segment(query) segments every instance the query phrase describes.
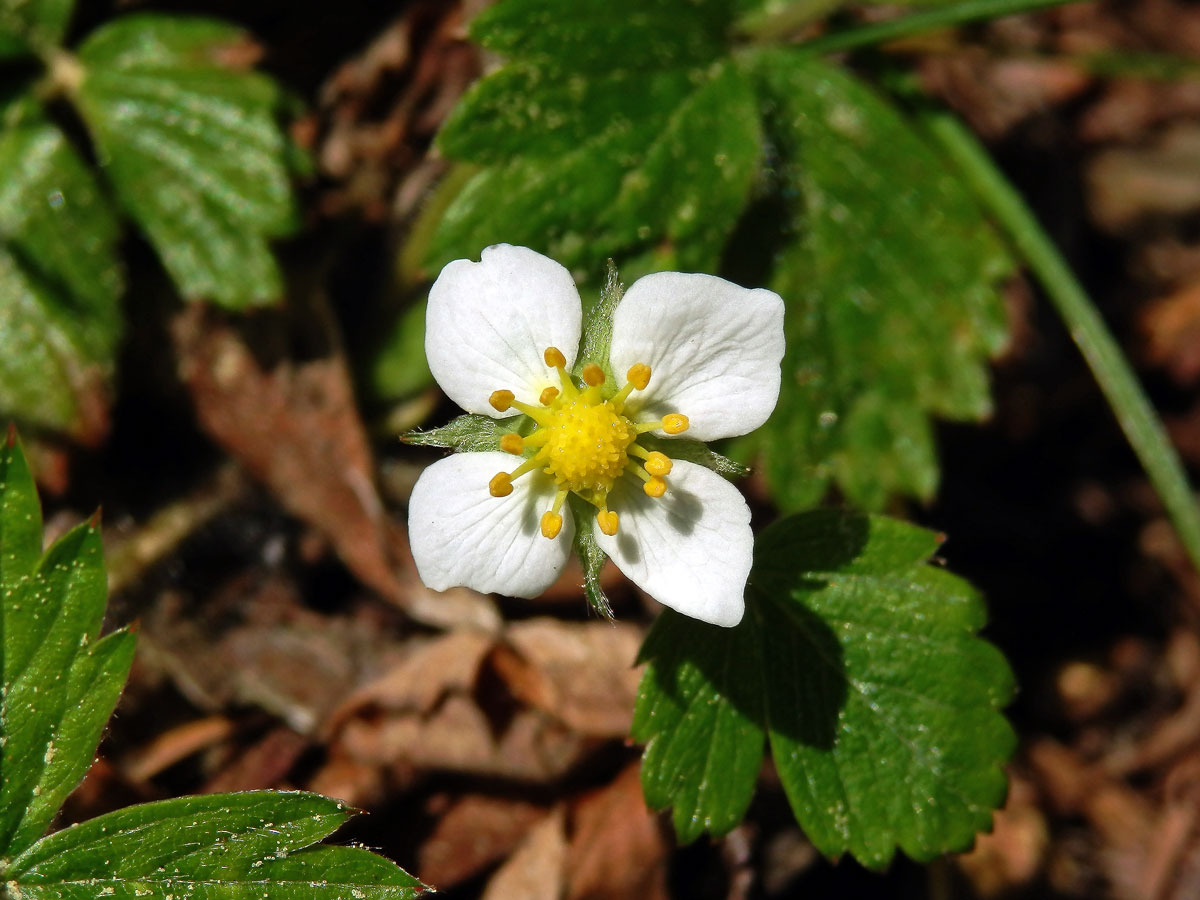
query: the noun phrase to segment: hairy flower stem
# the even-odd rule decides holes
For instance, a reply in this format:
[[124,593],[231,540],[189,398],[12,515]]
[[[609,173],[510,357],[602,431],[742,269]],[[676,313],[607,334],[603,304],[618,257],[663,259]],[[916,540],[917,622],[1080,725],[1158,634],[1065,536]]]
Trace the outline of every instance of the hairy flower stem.
[[930,132],[960,169],[983,206],[1001,226],[1013,246],[1035,274],[1080,349],[1167,512],[1192,563],[1200,572],[1200,511],[1180,459],[1123,354],[1101,316],[1027,205],[998,168],[975,136],[953,115],[940,111],[926,111],[921,115]]

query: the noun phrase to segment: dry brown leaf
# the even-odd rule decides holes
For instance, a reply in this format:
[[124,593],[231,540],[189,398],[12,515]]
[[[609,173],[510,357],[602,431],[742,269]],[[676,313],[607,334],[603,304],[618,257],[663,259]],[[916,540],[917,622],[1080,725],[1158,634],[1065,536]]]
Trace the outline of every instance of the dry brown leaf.
[[1192,281],[1169,295],[1148,306],[1141,316],[1141,325],[1145,339],[1145,354],[1149,363],[1166,368],[1181,385],[1193,385],[1200,377],[1200,281]]
[[338,748],[334,748],[334,752],[306,784],[305,789],[337,799],[351,806],[364,809],[376,808],[385,801],[386,784],[380,767],[348,756]]
[[165,731],[121,761],[120,766],[126,776],[132,780],[139,782],[148,780],[169,767],[198,752],[228,739],[235,733],[235,724],[223,714],[193,720]]
[[1188,121],[1169,127],[1154,144],[1148,147],[1116,148],[1100,153],[1086,169],[1089,205],[1093,217],[1103,229],[1119,233],[1143,218],[1155,216],[1178,216],[1200,209],[1200,125]]
[[455,800],[448,807],[429,810],[437,816],[435,829],[419,848],[417,870],[421,879],[442,889],[447,889],[474,876],[513,852],[529,829],[546,816],[545,806],[516,799],[477,794],[469,794]]
[[468,697],[450,696],[428,720],[411,714],[387,720],[377,726],[354,722],[347,728],[342,739],[348,750],[361,758],[423,770],[449,771],[543,783],[563,777],[593,745],[580,736],[540,713],[529,710],[517,711],[498,736],[493,733],[493,725],[476,704]]
[[568,900],[622,900],[634,897],[644,900],[667,900],[666,867],[669,847],[661,829],[658,817],[645,806],[640,779],[640,763],[634,762],[627,766],[611,784],[582,796],[574,806],[571,817],[572,834],[568,857]]
[[634,662],[644,634],[640,626],[604,622],[568,623],[546,617],[513,624],[506,632],[506,641],[515,653],[496,652],[491,660],[515,697],[551,714],[582,734],[600,737],[623,737],[628,734],[640,673]]
[[332,346],[327,354],[300,363],[289,359],[263,366],[241,332],[219,313],[193,304],[177,317],[172,328],[182,379],[192,397],[201,426],[271,490],[284,507],[325,534],[349,569],[363,582],[392,601],[403,604],[404,597],[394,570],[397,544],[404,539],[386,517],[373,484],[374,462],[353,397],[349,374],[339,350]]
[[166,674],[180,692],[199,709],[217,713],[234,703],[257,705],[284,719],[293,730],[306,734],[317,733],[337,705],[373,672],[388,652],[388,640],[370,611],[378,606],[368,601],[352,615],[328,616],[305,608],[295,585],[283,572],[250,570],[234,576],[200,600],[170,591],[159,593],[150,607],[142,610],[139,658],[150,670]]
[[528,831],[517,850],[493,876],[482,895],[481,900],[558,900],[562,895],[564,862],[567,851],[563,812],[560,807]]
[[495,642],[489,635],[471,630],[458,630],[433,639],[423,644],[409,641],[410,653],[383,674],[350,695],[332,717],[331,727],[336,728],[346,719],[368,706],[377,706],[388,711],[410,711],[428,715],[449,692],[468,693],[473,690],[484,657]]
[[214,793],[233,792],[269,788],[287,788],[292,786],[287,778],[298,759],[309,747],[308,739],[289,729],[280,727],[274,729],[254,745],[238,753],[228,766],[207,782],[200,793]]

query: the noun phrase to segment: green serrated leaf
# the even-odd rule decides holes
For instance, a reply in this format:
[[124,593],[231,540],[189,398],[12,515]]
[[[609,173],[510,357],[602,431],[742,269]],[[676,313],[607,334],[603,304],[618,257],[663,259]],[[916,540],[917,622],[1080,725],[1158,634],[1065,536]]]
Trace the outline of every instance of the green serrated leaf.
[[241,793],[183,797],[128,807],[69,827],[46,837],[11,862],[7,877],[23,885],[80,881],[91,878],[119,881],[132,879],[209,878],[228,868],[237,869],[313,845],[337,829],[352,813],[344,803],[315,794],[300,792],[253,791]]
[[626,132],[640,122],[661,120],[690,94],[689,69],[671,69],[646,74],[616,67],[586,78],[560,66],[548,67],[519,60],[476,82],[455,108],[436,139],[442,151],[453,157],[483,164],[500,164],[517,155],[533,159],[553,159],[570,152],[601,131]]
[[29,422],[82,434],[93,431],[93,420],[112,375],[122,322],[119,301],[124,285],[116,247],[119,236],[118,222],[88,168],[55,125],[27,117],[0,133],[0,410]]
[[42,556],[40,549],[40,521],[32,481],[20,447],[12,439],[1,452],[3,483],[0,585],[0,632],[3,650],[0,668],[4,688],[0,707],[0,857],[17,854],[40,838],[59,807],[90,766],[101,732],[118,699],[132,661],[134,640],[126,631],[98,640],[107,591],[99,531],[89,522],[69,531]]
[[783,248],[771,286],[787,300],[787,353],[779,405],[769,424],[748,442],[760,450],[775,498],[786,509],[813,504],[832,480],[859,507],[878,508],[895,493],[929,500],[937,485],[937,464],[929,417],[977,421],[991,411],[986,363],[1007,341],[1007,321],[997,284],[1011,266],[998,240],[966,188],[898,110],[845,70],[800,54],[774,51],[759,53],[754,62],[765,101],[767,127],[782,157],[778,170],[783,194],[796,196],[795,239]]
[[131,807],[75,825],[47,837],[14,861],[5,875],[13,900],[82,900],[86,897],[141,898],[203,897],[218,900],[296,900],[304,899],[410,900],[427,888],[390,862],[358,848],[311,846],[341,825],[351,813],[341,802],[310,793],[260,791],[179,798]]
[[732,13],[730,0],[575,0],[568,9],[556,0],[507,0],[482,11],[471,24],[471,37],[486,47],[507,55],[553,60],[587,72],[610,70],[617,61],[634,71],[697,66],[716,58],[725,48],[727,30]]
[[[640,688],[635,733],[648,741],[644,777],[648,802],[657,807],[674,804],[681,838],[693,839],[704,827],[695,816],[729,824],[749,800],[751,786],[743,770],[740,790],[718,795],[725,787],[707,782],[698,763],[716,751],[731,766],[738,748],[750,748],[749,723],[768,736],[775,765],[797,819],[815,845],[829,857],[848,852],[869,867],[884,867],[898,848],[918,861],[967,847],[978,831],[990,828],[992,810],[1002,802],[1006,786],[1002,768],[1016,741],[999,709],[1011,698],[1012,676],[1000,652],[974,634],[985,623],[983,606],[966,582],[926,563],[939,541],[930,532],[893,520],[823,509],[783,519],[759,535],[748,589],[746,617],[737,628],[724,630],[672,616],[657,623],[642,655],[653,659]],[[739,723],[738,732],[717,715]]]
[[642,649],[641,658],[653,660],[646,670],[639,690],[632,727],[633,738],[646,743],[641,774],[646,803],[654,809],[673,807],[673,822],[679,841],[689,844],[705,832],[718,836],[729,832],[741,821],[752,797],[763,756],[762,702],[763,688],[759,667],[745,663],[755,657],[754,633],[750,628],[722,629],[667,610],[657,619]]
[[75,4],[74,0],[0,0],[0,59],[34,53],[47,54],[60,44],[66,31]]
[[[11,431],[0,453],[0,586],[16,584],[32,575],[40,559],[43,541],[41,512],[34,480],[25,455],[15,443],[15,434]],[[6,616],[0,615],[0,640],[4,634]]]
[[648,234],[673,243],[677,265],[684,270],[713,271],[718,267],[723,247],[745,207],[759,166],[762,140],[757,102],[751,84],[738,67],[726,61],[711,66],[704,81],[675,107],[638,166],[625,175],[619,192],[600,223],[625,243]]
[[78,51],[85,78],[73,97],[94,139],[102,164],[122,204],[144,231],[182,294],[189,299],[207,299],[235,308],[274,302],[283,293],[279,271],[267,241],[294,229],[296,213],[290,182],[288,141],[277,121],[283,98],[270,78],[232,67],[237,48],[247,42],[246,34],[231,26],[210,20],[143,14],[120,18],[96,30]]
[[348,897],[354,900],[412,900],[431,889],[388,860],[362,848],[338,846],[321,846],[309,848],[281,859],[270,860],[256,876],[270,882],[274,891],[273,897],[301,897],[305,900],[343,900]]
[[[712,270],[748,199],[761,156],[757,106],[749,81],[734,63],[705,54],[703,65],[685,53],[669,65],[640,68],[647,59],[631,45],[613,53],[602,71],[590,72],[584,59],[550,57],[505,38],[519,58],[477,84],[452,114],[438,140],[447,155],[490,166],[470,179],[447,209],[431,242],[431,262],[438,266],[453,258],[476,258],[483,247],[501,241],[524,244],[547,253],[570,267],[596,273],[608,256],[635,256],[666,243],[683,268]],[[677,31],[718,34],[703,24],[713,16],[727,23],[727,4],[680,4]],[[495,16],[509,16],[508,3],[494,9]],[[619,34],[628,22],[613,26]]]
[[648,145],[656,132],[654,123],[640,122],[625,130],[607,128],[592,135],[571,150],[552,160],[516,158],[502,165],[486,168],[472,176],[446,208],[430,243],[430,267],[436,270],[451,260],[461,258],[478,259],[483,248],[496,243],[506,242],[531,247],[585,274],[599,271],[610,254],[593,241],[592,229],[612,199],[636,155],[636,147]]
[[918,861],[970,846],[976,832],[990,829],[993,810],[1002,803],[1007,786],[1002,767],[1015,747],[1015,734],[998,710],[1012,698],[1012,675],[1000,652],[974,635],[984,622],[983,606],[968,584],[924,563],[937,542],[930,533],[890,519],[849,517],[837,512],[822,511],[785,520],[765,530],[756,544],[757,572],[752,585],[766,646],[763,657],[775,663],[767,680],[767,719],[775,764],[797,818],[814,844],[828,856],[848,851],[869,867],[886,866],[897,847]]

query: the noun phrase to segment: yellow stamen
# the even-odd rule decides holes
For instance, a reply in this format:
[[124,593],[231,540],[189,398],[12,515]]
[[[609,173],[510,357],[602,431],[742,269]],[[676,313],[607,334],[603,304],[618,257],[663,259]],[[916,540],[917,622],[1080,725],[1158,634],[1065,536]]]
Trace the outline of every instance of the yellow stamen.
[[641,434],[661,429],[671,435],[679,434],[687,430],[690,424],[688,418],[680,413],[669,414],[659,421],[642,423],[636,426],[637,433]]
[[636,390],[645,390],[650,380],[651,374],[651,367],[643,363],[635,363],[628,371],[626,376],[628,381]]
[[510,481],[514,480],[544,464],[545,452],[544,448],[539,453],[524,462],[510,473],[508,473]]
[[636,363],[627,371],[627,382],[610,401],[620,408],[633,390],[644,390],[649,383],[651,370],[648,365],[641,363]]
[[572,492],[597,508],[596,523],[604,535],[616,536],[619,526],[619,514],[607,507],[609,496],[618,478],[630,473],[642,481],[645,495],[661,499],[669,488],[663,477],[672,472],[673,461],[662,452],[648,450],[637,443],[637,435],[659,430],[675,436],[689,429],[689,419],[680,413],[671,413],[657,421],[638,424],[624,414],[624,404],[633,391],[646,390],[651,380],[651,366],[637,362],[626,371],[626,383],[614,394],[605,395],[606,373],[596,362],[584,365],[579,377],[568,374],[565,355],[556,347],[547,347],[542,354],[546,365],[557,370],[560,386],[542,388],[536,405],[517,400],[511,390],[497,390],[490,395],[489,402],[499,412],[518,410],[531,418],[538,427],[525,436],[512,432],[501,436],[499,447],[510,454],[527,457],[514,471],[497,473],[488,484],[491,496],[502,497],[513,493],[513,480],[539,469],[555,481],[554,504],[540,516],[540,531],[549,540],[561,534],[563,523],[562,505]]
[[603,508],[597,515],[596,520],[599,527],[604,534],[608,536],[615,536],[618,530],[619,518],[617,513]]
[[489,397],[489,402],[498,412],[505,412],[512,406],[515,396],[512,391],[506,390],[498,390],[491,393]]
[[658,451],[652,451],[646,456],[645,470],[653,476],[665,476],[671,472],[673,465],[672,460],[664,454]]
[[568,401],[572,400],[579,396],[580,391],[564,368],[560,368],[558,371],[563,398]]
[[643,482],[648,481],[651,477],[642,467],[630,460],[626,465],[625,470],[628,473],[640,478]]
[[603,369],[598,365],[594,363],[590,363],[585,365],[582,371],[582,377],[585,383],[591,387],[597,387],[601,385],[605,382],[605,375]]
[[558,536],[561,531],[563,520],[562,516],[552,511],[546,511],[542,516],[540,522],[540,529],[543,536],[548,539],[552,539]]
[[689,428],[690,423],[687,417],[678,413],[674,413],[664,416],[662,422],[663,429],[667,434],[676,435],[684,432]]
[[524,438],[523,442],[526,447],[543,447],[548,441],[551,435],[547,429],[540,428]]
[[507,473],[501,472],[492,477],[489,483],[489,492],[492,497],[502,497],[507,496],[512,493],[511,476]]
[[525,403],[521,401],[511,400],[510,406],[527,415],[540,425],[544,425],[549,421],[548,416],[548,412],[545,408]]

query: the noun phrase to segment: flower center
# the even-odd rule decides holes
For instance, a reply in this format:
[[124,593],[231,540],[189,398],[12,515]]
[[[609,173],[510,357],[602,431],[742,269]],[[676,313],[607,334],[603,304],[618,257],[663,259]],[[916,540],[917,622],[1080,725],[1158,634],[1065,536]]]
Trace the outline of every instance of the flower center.
[[488,400],[500,413],[514,407],[527,415],[538,425],[527,438],[515,433],[505,434],[499,443],[504,451],[523,456],[531,449],[536,451],[511,473],[500,472],[489,481],[491,496],[504,497],[512,492],[512,480],[538,468],[555,479],[556,492],[551,508],[542,515],[541,530],[545,538],[556,538],[562,527],[561,507],[568,493],[574,492],[598,508],[597,523],[605,534],[614,535],[618,528],[618,514],[608,509],[607,500],[617,478],[628,472],[642,480],[644,493],[655,498],[663,496],[667,487],[664,477],[673,468],[670,458],[658,451],[649,451],[637,443],[638,435],[661,428],[669,434],[680,434],[688,428],[687,417],[674,413],[652,422],[636,423],[623,414],[625,403],[632,391],[646,389],[652,373],[649,366],[639,363],[629,368],[626,384],[610,398],[603,398],[604,371],[596,364],[587,364],[582,371],[583,386],[577,386],[565,370],[565,356],[554,346],[544,352],[545,363],[558,371],[561,388],[548,387],[540,394],[539,405],[518,401],[510,390],[495,390]]
[[617,477],[623,473],[628,462],[627,449],[637,438],[634,424],[615,410],[609,401],[589,406],[585,395],[568,402],[556,397],[551,406],[548,421],[542,428],[548,436],[545,447],[547,453],[545,471],[554,477],[559,486],[575,492],[590,490],[608,493]]

